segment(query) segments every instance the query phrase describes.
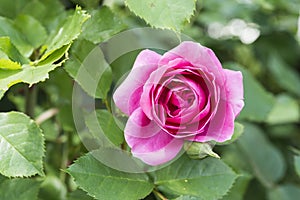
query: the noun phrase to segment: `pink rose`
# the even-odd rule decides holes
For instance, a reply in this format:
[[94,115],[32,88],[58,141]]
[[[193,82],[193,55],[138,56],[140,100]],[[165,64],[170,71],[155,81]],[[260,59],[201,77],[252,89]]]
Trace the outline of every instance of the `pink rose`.
[[230,139],[234,130],[234,120],[244,106],[243,97],[243,85],[241,72],[224,69],[212,50],[193,42],[184,42],[163,55],[160,55],[153,51],[147,50],[142,51],[137,57],[132,70],[122,84],[118,87],[113,96],[116,106],[123,112],[129,116],[124,132],[126,141],[131,148],[132,154],[146,163],[150,165],[157,165],[162,164],[174,158],[181,149],[185,140],[200,142],[204,142],[214,140],[218,142],[222,142]]

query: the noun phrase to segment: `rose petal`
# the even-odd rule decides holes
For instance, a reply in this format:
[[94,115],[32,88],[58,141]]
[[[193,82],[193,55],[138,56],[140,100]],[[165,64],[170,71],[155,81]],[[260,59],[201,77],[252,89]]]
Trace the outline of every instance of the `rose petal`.
[[240,112],[242,109],[244,105],[244,103],[243,98],[244,100],[243,93],[243,78],[242,73],[238,71],[234,71],[225,69],[226,81],[226,86],[225,86],[227,94],[226,95],[227,101],[229,101],[233,109],[234,115],[237,116]]
[[204,142],[212,140],[214,140],[218,142],[223,142],[230,139],[232,137],[234,130],[234,120],[235,118],[233,110],[230,104],[226,102],[222,99],[219,103],[219,106],[217,112],[207,127],[207,131],[204,132],[195,136],[195,137],[189,140],[200,142]]
[[[160,59],[161,59],[161,55],[155,52],[148,49],[141,51],[138,55],[132,68],[133,69],[141,67],[148,67],[149,63],[151,65],[157,65]],[[149,76],[148,74],[147,79]],[[144,70],[146,70],[145,68]]]
[[123,82],[116,90],[113,96],[114,101],[118,108],[125,114],[130,115],[138,106],[143,86],[150,75],[158,67],[158,63],[161,57],[161,55],[149,50],[144,50],[138,55],[134,64],[133,68],[127,77]]
[[125,138],[127,143],[131,148],[131,151],[134,157],[136,157],[140,159],[144,162],[150,165],[154,166],[162,164],[171,160],[178,154],[181,149],[183,145],[183,140],[174,139],[174,138],[165,132],[161,130],[160,132],[153,136],[149,138],[141,138],[133,137],[129,135],[125,134]]
[[185,41],[173,49],[163,55],[162,58],[159,63],[159,66],[167,65],[169,62],[177,58],[183,58],[187,61],[191,63],[194,67],[197,67],[201,69],[205,69],[213,73],[215,77],[216,75],[216,80],[219,85],[223,85],[225,79],[221,63],[220,62],[212,50],[197,43],[189,41]]
[[179,66],[183,67],[190,64],[190,63],[182,59],[175,59],[171,61],[170,61],[169,65],[161,66],[151,74],[149,78],[145,84],[143,88],[143,91],[141,99],[140,104],[144,112],[148,117],[149,119],[153,119],[152,113],[152,109],[153,109],[151,101],[152,101],[153,96],[150,96],[151,90],[160,85],[163,85],[163,78],[168,70],[172,71],[174,70],[173,67]]
[[151,96],[151,91],[155,89],[155,87],[160,85],[161,79],[164,74],[168,68],[169,67],[161,67],[163,68],[159,68],[152,73],[151,74],[149,78],[146,82],[143,87],[143,91],[141,96],[140,105],[143,110],[143,111],[147,116],[148,118],[152,120],[153,118],[152,111],[153,107],[152,102],[153,96]]
[[128,135],[139,138],[147,138],[152,136],[156,134],[161,130],[153,120],[149,120],[149,119],[144,113],[140,107],[139,107],[131,114],[126,124],[126,126],[124,132],[127,136]]

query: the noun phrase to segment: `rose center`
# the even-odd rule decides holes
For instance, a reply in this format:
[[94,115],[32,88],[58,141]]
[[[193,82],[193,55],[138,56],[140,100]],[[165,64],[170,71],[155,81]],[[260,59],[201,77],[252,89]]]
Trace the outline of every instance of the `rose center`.
[[182,110],[187,108],[191,106],[195,99],[195,97],[192,91],[186,88],[178,91],[174,91],[170,92],[172,93],[170,98],[168,102],[167,103],[167,109],[169,110],[169,114],[172,116],[177,116],[180,112]]

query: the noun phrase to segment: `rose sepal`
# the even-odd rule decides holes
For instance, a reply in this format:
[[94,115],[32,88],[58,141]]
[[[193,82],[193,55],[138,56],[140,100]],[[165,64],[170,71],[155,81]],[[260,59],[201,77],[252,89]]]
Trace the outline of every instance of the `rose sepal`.
[[184,149],[185,149],[188,156],[193,159],[202,159],[208,156],[209,156],[220,159],[220,156],[212,150],[214,145],[212,142],[203,142],[205,143],[198,142],[194,142],[186,141],[184,144]]

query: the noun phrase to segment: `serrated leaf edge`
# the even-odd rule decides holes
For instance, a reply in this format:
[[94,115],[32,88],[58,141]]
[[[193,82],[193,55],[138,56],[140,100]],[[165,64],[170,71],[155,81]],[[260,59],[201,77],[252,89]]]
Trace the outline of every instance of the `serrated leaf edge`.
[[[124,2],[126,7],[129,8],[130,11],[135,15],[140,18],[144,20],[148,26],[149,25],[151,28],[155,28],[165,30],[171,30],[177,33],[180,33],[181,32],[181,28],[178,29],[175,27],[176,28],[172,27],[157,26],[153,25],[150,23],[143,17],[137,14],[132,10],[128,4],[127,0],[125,0],[125,2]],[[192,13],[190,13],[189,12],[188,17],[185,17],[185,21],[186,19],[189,24],[190,22],[190,20],[194,14],[196,10],[196,1],[198,0],[194,0],[194,7]],[[181,26],[180,24],[179,26]]]
[[[96,198],[96,196],[87,191],[87,190],[78,184],[75,177],[73,177],[70,170],[69,170],[72,166],[73,165],[77,163],[82,158],[87,156],[92,153],[97,151],[98,150],[93,150],[95,151],[92,151],[80,157],[74,161],[72,165],[70,165],[67,169],[63,170],[68,173],[74,180],[76,184],[79,188],[85,192],[90,196],[93,198],[98,200],[98,198]],[[122,178],[114,176],[104,176],[106,177],[113,178],[117,178],[129,181],[132,181],[145,182],[145,181],[138,179],[132,179]],[[150,180],[149,176],[147,176],[148,180],[148,182],[152,184],[154,188],[154,183],[151,183]],[[99,176],[99,175],[100,174],[95,174],[95,175]],[[93,176],[94,174],[95,173],[91,173]],[[100,176],[100,177],[105,177],[101,175]],[[147,195],[143,197],[143,198],[147,196]],[[86,173],[81,173],[84,174]]]

